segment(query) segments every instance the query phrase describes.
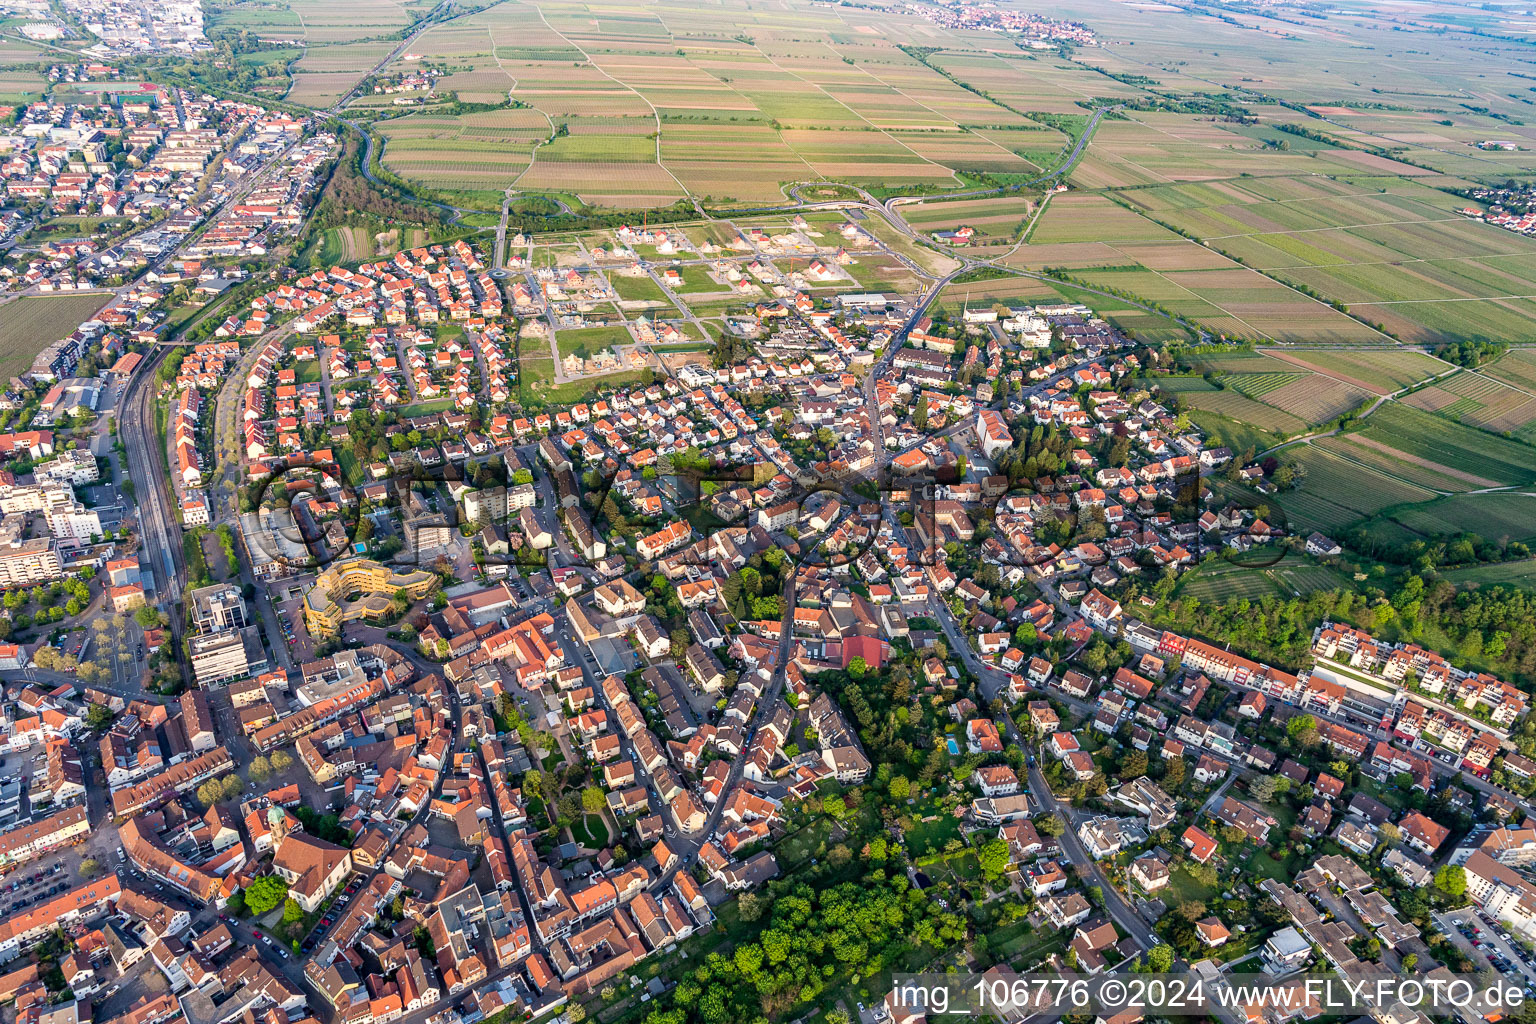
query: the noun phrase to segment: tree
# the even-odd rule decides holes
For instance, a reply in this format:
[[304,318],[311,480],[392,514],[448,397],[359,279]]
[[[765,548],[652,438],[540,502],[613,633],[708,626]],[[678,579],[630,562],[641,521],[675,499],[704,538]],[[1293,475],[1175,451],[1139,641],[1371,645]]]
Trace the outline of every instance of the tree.
[[1060,816],[1054,812],[1034,817],[1033,822],[1039,834],[1049,837],[1059,837],[1065,832],[1065,824]]
[[1278,776],[1268,775],[1260,775],[1252,780],[1249,784],[1249,794],[1256,800],[1267,803],[1273,799],[1276,793]]
[[277,750],[268,756],[268,761],[275,774],[287,771],[294,766],[293,756],[282,750]]
[[1315,718],[1308,714],[1293,716],[1287,723],[1286,728],[1288,735],[1295,740],[1304,732],[1310,730],[1315,732],[1317,723]]
[[754,893],[744,893],[738,900],[738,916],[742,921],[751,922],[758,920],[766,909],[764,905],[762,897]]
[[93,731],[102,732],[109,728],[114,717],[114,713],[105,704],[91,704],[86,715],[86,724]]
[[990,877],[1000,877],[1007,868],[1010,860],[1010,852],[1007,843],[1000,839],[992,839],[983,844],[978,851],[978,862],[984,873]]
[[244,890],[245,905],[252,913],[258,916],[264,915],[274,909],[286,899],[288,894],[288,885],[282,878],[272,875],[265,875],[254,879]]
[[160,626],[160,613],[154,608],[147,604],[139,607],[133,616],[140,626],[146,629],[156,628]]
[[586,787],[582,790],[581,798],[583,810],[588,814],[600,814],[606,805],[606,797],[601,787],[593,785]]
[[265,782],[272,776],[272,766],[266,757],[259,755],[253,759],[248,767],[248,775],[257,782]]
[[305,912],[300,904],[294,898],[289,897],[284,900],[284,909],[282,921],[286,924],[291,924],[302,920]]
[[1169,945],[1160,943],[1147,952],[1147,962],[1151,971],[1155,973],[1168,973],[1172,970],[1174,951]]
[[1206,915],[1206,907],[1203,902],[1196,900],[1191,900],[1180,904],[1176,909],[1176,913],[1187,921],[1194,922]]
[[927,430],[928,416],[928,401],[926,395],[920,394],[918,400],[913,417],[913,423],[917,430],[921,432]]
[[910,782],[906,776],[896,775],[891,778],[888,788],[888,792],[892,799],[905,800],[910,796]]
[[1461,865],[1444,865],[1435,872],[1434,879],[1434,886],[1451,897],[1459,897],[1465,894],[1467,886],[1465,870]]
[[1186,764],[1182,757],[1173,757],[1167,762],[1162,782],[1165,789],[1175,789],[1181,786],[1185,780],[1186,770]]
[[104,868],[98,860],[92,857],[85,857],[80,863],[78,869],[81,877],[89,879],[95,877],[103,872]]
[[1401,959],[1402,966],[1405,971],[1413,971],[1418,962],[1418,955],[1415,953],[1408,953]]
[[868,668],[867,662],[861,657],[855,657],[851,659],[847,668],[848,674],[855,680],[861,679],[867,674]]

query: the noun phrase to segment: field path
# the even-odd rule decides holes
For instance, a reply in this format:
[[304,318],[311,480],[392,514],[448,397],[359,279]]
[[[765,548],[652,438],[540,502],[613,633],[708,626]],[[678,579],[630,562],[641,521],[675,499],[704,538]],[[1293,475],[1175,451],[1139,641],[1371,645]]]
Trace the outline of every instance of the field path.
[[1454,469],[1419,456],[1415,456],[1380,441],[1355,434],[1343,439],[1344,443],[1366,447],[1398,460],[1478,486],[1485,489],[1499,486],[1497,481]]
[[[1373,413],[1386,402],[1394,400],[1408,392],[1419,388],[1461,371],[1462,367],[1451,365],[1447,371],[1407,386],[1390,394],[1381,395],[1366,409],[1358,414],[1357,419],[1363,419]],[[1339,427],[1326,432],[1307,434],[1283,442],[1264,451],[1257,453],[1256,458],[1294,445],[1337,435],[1342,431]],[[1266,354],[1280,355],[1282,353],[1266,350]],[[1321,371],[1307,367],[1324,376],[1329,376]],[[1348,378],[1333,378],[1343,380]]]
[[1263,348],[1254,350],[1280,359],[1322,376],[1347,384],[1362,388],[1374,395],[1381,396],[1389,393],[1379,390],[1379,385],[1374,386],[1360,379],[1337,373],[1330,372],[1297,356],[1280,349]]
[[[548,113],[535,105],[530,107],[546,118],[550,135],[534,143],[530,153],[529,163],[513,178],[508,193],[534,164],[538,149],[549,141],[555,132],[555,125]],[[498,53],[495,37],[488,23],[486,29],[490,42],[492,56],[498,68],[510,83],[507,93],[509,101],[514,103],[518,102],[513,95],[518,84],[518,78],[507,71]],[[501,226],[498,236],[498,246],[504,247],[506,221],[510,194],[503,201]],[[497,250],[496,265],[502,267],[501,250]]]

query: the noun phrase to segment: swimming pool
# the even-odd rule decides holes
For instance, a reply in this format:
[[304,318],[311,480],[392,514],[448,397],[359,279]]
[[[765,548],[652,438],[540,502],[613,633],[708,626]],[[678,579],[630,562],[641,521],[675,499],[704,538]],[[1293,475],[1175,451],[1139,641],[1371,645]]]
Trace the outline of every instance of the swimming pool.
[[950,754],[953,756],[959,756],[961,752],[959,744],[953,736],[946,737],[946,744]]

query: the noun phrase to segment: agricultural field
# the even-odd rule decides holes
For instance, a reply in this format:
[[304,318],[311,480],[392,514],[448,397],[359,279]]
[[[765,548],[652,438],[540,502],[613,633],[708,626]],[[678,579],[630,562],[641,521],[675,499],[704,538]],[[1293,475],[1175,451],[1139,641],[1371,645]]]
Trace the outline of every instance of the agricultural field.
[[1203,373],[1230,374],[1250,374],[1292,372],[1295,368],[1282,360],[1258,350],[1199,352],[1188,357],[1195,369]]
[[1391,339],[1326,305],[1178,235],[1103,194],[1069,193],[1053,197],[1028,233],[1027,242],[1008,255],[1008,264],[1033,269],[1058,268],[1091,286],[1127,296],[1193,320],[1219,336],[1249,342],[1367,344],[1386,343]]
[[[910,14],[824,8],[811,14],[800,3],[770,10],[728,0],[704,30],[692,11],[644,1],[616,14],[561,0],[508,0],[430,27],[411,44],[412,57],[449,68],[437,87],[471,103],[519,102],[541,115],[550,144],[532,150],[517,185],[530,190],[568,191],[595,205],[638,207],[666,204],[686,193],[719,204],[782,201],[788,183],[829,179],[878,188],[958,189],[974,174],[1025,180],[1058,161],[1071,140],[1060,128],[1032,116],[1037,112],[1076,117],[1069,96],[1137,93],[1069,62],[1020,54],[1001,39],[987,42],[990,53],[972,56],[972,35],[944,30]],[[324,41],[324,19],[311,31],[295,5],[309,0],[274,3],[230,18],[230,24],[265,25],[288,38]],[[338,95],[343,68],[300,67],[293,99],[322,104]],[[1013,82],[1009,94],[1036,104],[1018,109],[1007,98],[982,95],[955,68],[973,66],[981,79]],[[437,185],[428,158],[401,160],[398,171],[408,179]],[[898,47],[916,40],[957,48],[923,62]],[[580,142],[591,119],[629,122],[598,133],[613,137],[606,143]],[[997,223],[1015,231],[1023,217],[1005,213]],[[408,70],[414,63],[403,55],[386,70]],[[796,34],[810,31],[819,41],[813,47]]]
[[1163,394],[1182,394],[1192,392],[1209,392],[1219,390],[1216,386],[1203,377],[1183,376],[1161,376],[1153,378],[1147,378],[1147,383],[1158,387]]
[[1453,365],[1421,352],[1383,348],[1375,350],[1269,350],[1266,356],[1326,375],[1377,394],[1389,394],[1454,369]]
[[468,115],[457,118],[421,114],[383,121],[378,128],[385,141],[381,161],[386,168],[403,177],[437,187],[500,190],[509,186],[528,168],[534,146],[549,133],[544,119],[532,110],[508,109]]
[[1379,445],[1397,458],[1442,472],[1489,481],[1482,486],[1529,485],[1536,481],[1536,447],[1499,437],[1396,402],[1389,402],[1371,415],[1352,438]]
[[1496,482],[1459,469],[1409,455],[1384,443],[1356,433],[1321,439],[1314,442],[1316,446],[1355,463],[1380,471],[1422,487],[1445,493],[1472,490],[1495,486]]
[[1238,182],[1191,183],[1127,190],[1121,196],[1147,216],[1200,240],[1205,245],[1283,282],[1308,288],[1408,342],[1436,344],[1468,338],[1517,336],[1536,310],[1536,242],[1468,219],[1445,207],[1445,194],[1434,194],[1406,176],[1388,180],[1388,184],[1313,175],[1304,178],[1271,176]]
[[1367,403],[1370,396],[1366,391],[1319,374],[1280,373],[1238,374],[1224,379],[1224,383],[1241,392],[1298,417],[1313,425],[1328,422]]
[[1309,422],[1283,410],[1248,397],[1235,390],[1188,391],[1180,395],[1186,407],[1218,414],[1229,419],[1249,424],[1262,430],[1283,437],[1305,432]]
[[46,84],[42,76],[34,72],[22,70],[0,70],[0,101],[9,104],[21,103],[41,99]]
[[321,108],[328,108],[357,85],[361,78],[389,53],[395,43],[381,42],[338,43],[307,46],[303,56],[291,66],[292,79],[290,89],[284,98],[290,102]]
[[1531,541],[1536,538],[1536,497],[1518,493],[1459,494],[1427,504],[1393,512],[1391,519],[1418,533],[1429,535],[1471,532],[1493,541]]
[[1030,278],[1007,277],[983,281],[951,283],[942,290],[930,308],[934,314],[947,316],[953,319],[960,318],[965,308],[986,308],[994,305],[1011,306],[1029,305],[1062,301],[1062,296],[1051,284]]
[[1532,393],[1536,393],[1536,350],[1528,349],[1516,349],[1508,352],[1492,363],[1481,368],[1481,373]]
[[1272,499],[1285,513],[1293,530],[1317,530],[1328,533],[1394,505],[1427,501],[1436,496],[1434,492],[1339,456],[1309,443],[1290,449],[1287,457],[1305,467],[1306,477],[1300,488],[1275,495]]
[[1489,565],[1482,565],[1443,572],[1441,577],[1459,586],[1507,586],[1536,592],[1536,558]]
[[926,234],[968,226],[975,230],[972,246],[988,246],[1011,243],[1016,240],[1035,208],[1035,203],[1030,199],[1018,196],[965,200],[931,201],[903,205],[900,210],[902,216],[914,229]]
[[1193,597],[1205,602],[1218,602],[1238,598],[1257,600],[1266,596],[1292,597],[1305,595],[1315,591],[1347,586],[1348,582],[1343,575],[1328,567],[1312,564],[1289,552],[1274,565],[1258,567],[1217,559],[1181,575],[1177,595],[1181,598]]
[[53,342],[69,334],[84,321],[99,311],[112,296],[101,292],[56,296],[30,296],[19,298],[0,307],[0,377],[7,378],[19,374],[29,366],[37,353]]
[[1415,392],[1404,399],[1406,404],[1483,429],[1529,442],[1536,441],[1536,396],[1530,393],[1474,371],[1462,371]]
[[208,29],[246,29],[268,39],[282,39],[311,44],[351,41],[390,34],[404,28],[415,13],[424,13],[431,5],[397,3],[392,0],[349,0],[344,4],[329,3],[324,0],[245,0],[237,3],[221,0],[208,5]]

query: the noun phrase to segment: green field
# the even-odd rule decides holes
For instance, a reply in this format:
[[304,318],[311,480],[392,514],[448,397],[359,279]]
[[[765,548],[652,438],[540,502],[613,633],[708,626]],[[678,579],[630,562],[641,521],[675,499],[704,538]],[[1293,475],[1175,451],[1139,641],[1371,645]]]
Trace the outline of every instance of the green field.
[[1365,420],[1359,435],[1436,466],[1453,468],[1458,472],[1493,481],[1495,485],[1531,484],[1536,481],[1536,447],[1509,440],[1394,402],[1383,406]]
[[1301,373],[1271,372],[1269,373],[1249,373],[1233,375],[1224,379],[1224,383],[1229,387],[1253,399],[1261,399],[1266,395],[1288,384],[1304,379],[1307,375]]
[[1527,590],[1536,591],[1536,560],[1524,560],[1448,571],[1442,574],[1443,578],[1457,585],[1512,586]]
[[556,336],[561,357],[576,354],[589,358],[599,352],[617,345],[631,344],[633,340],[628,330],[621,326],[604,326],[600,327],[565,329],[558,330]]
[[1312,445],[1299,445],[1288,450],[1287,458],[1302,464],[1306,470],[1306,479],[1299,489],[1278,494],[1273,500],[1285,511],[1294,529],[1315,529],[1327,533],[1393,505],[1426,501],[1436,496],[1431,491],[1346,460]]
[[1279,435],[1217,413],[1195,409],[1190,414],[1191,421],[1204,432],[1211,446],[1228,446],[1238,456],[1251,449],[1256,453],[1264,451],[1280,443],[1282,439]]
[[[1194,597],[1204,602],[1221,601],[1242,597],[1254,600],[1266,596],[1294,597],[1320,590],[1347,587],[1352,585],[1342,574],[1328,567],[1313,564],[1287,552],[1273,566],[1258,566],[1220,559],[1207,562],[1181,576],[1177,593],[1179,597]],[[1268,561],[1268,557],[1249,556],[1240,560],[1252,563]]]
[[[1376,189],[1343,180],[1311,177],[1251,187],[1247,182],[1218,185],[1183,183],[1123,192],[1125,199],[1140,212],[1275,280],[1347,306],[1352,315],[1412,343],[1434,343],[1471,338],[1517,338],[1536,311],[1536,242],[1456,215],[1416,183],[1401,176]],[[1321,151],[1334,160],[1337,149]]]
[[1275,407],[1254,400],[1234,390],[1188,392],[1180,396],[1189,407],[1219,414],[1225,418],[1249,424],[1267,432],[1284,437],[1304,433],[1308,425],[1307,421]]
[[1205,602],[1221,601],[1242,597],[1253,599],[1276,593],[1274,587],[1265,570],[1242,566],[1220,560],[1216,560],[1183,575],[1177,592],[1180,597],[1193,597]]
[[99,293],[53,296],[28,296],[0,306],[0,378],[8,378],[27,369],[38,352],[53,342],[69,335],[85,320],[97,313],[113,296]]
[[1517,349],[1508,352],[1493,363],[1482,368],[1482,373],[1532,392],[1536,392],[1536,350],[1528,349]]
[[1472,532],[1492,541],[1530,541],[1536,538],[1536,497],[1517,493],[1493,493],[1457,495],[1392,513],[1392,519],[1421,534],[1448,534]]
[[1203,377],[1168,376],[1164,377],[1147,378],[1147,383],[1157,386],[1164,394],[1181,394],[1193,392],[1210,392],[1221,390]]
[[1378,393],[1390,393],[1453,369],[1452,365],[1424,353],[1402,350],[1380,349],[1376,350],[1288,350],[1280,354],[1283,359],[1365,387]]
[[630,276],[611,272],[607,277],[610,284],[621,300],[628,301],[641,301],[667,303],[665,294],[660,286],[648,276]]

